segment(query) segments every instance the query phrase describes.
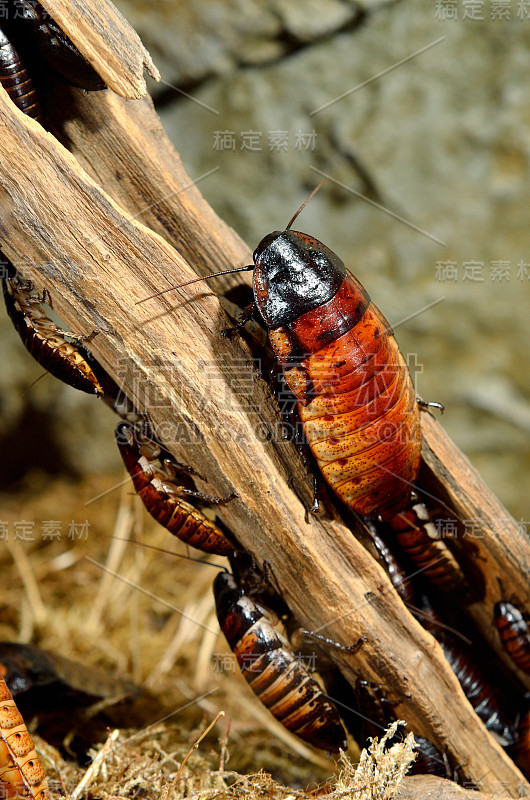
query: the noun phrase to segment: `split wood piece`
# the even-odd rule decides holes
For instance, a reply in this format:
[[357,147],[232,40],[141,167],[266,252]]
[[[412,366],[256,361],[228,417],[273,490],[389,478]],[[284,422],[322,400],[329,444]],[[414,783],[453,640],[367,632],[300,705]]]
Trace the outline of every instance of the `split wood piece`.
[[458,545],[458,556],[467,558],[471,570],[478,570],[482,583],[480,601],[469,605],[467,612],[490,645],[499,655],[511,672],[516,672],[522,684],[530,690],[530,676],[519,670],[501,645],[497,629],[493,621],[495,604],[501,597],[501,587],[505,599],[514,599],[522,608],[530,608],[530,541],[522,525],[518,525],[487,486],[465,456],[461,453],[438,423],[427,414],[421,419],[425,442],[423,449],[424,469],[422,475],[422,483],[434,497],[440,499],[455,512],[455,517],[462,522],[458,527],[456,540],[447,539],[448,544]]
[[[164,275],[179,282],[194,274],[181,257],[160,237],[138,223],[113,202],[79,166],[74,157],[36,123],[14,108],[2,89],[0,93],[0,216],[6,256],[25,253],[28,260],[27,277],[50,289],[58,314],[79,333],[97,328],[102,331],[93,345],[97,357],[141,407],[143,390],[149,391],[149,409],[154,425],[162,431],[169,450],[211,478],[211,486],[219,495],[235,490],[240,496],[223,508],[223,516],[244,547],[270,566],[270,573],[295,616],[308,629],[319,630],[348,645],[364,635],[367,640],[354,660],[366,677],[389,686],[399,715],[406,717],[417,732],[428,737],[455,762],[464,764],[466,776],[484,790],[495,789],[500,781],[511,796],[521,796],[521,787],[530,788],[515,766],[478,720],[448,665],[438,644],[406,611],[385,574],[345,526],[334,520],[315,519],[307,524],[304,507],[293,494],[277,453],[290,450],[288,458],[300,470],[292,444],[263,436],[263,431],[273,432],[279,419],[261,382],[257,380],[243,343],[224,340],[219,333],[219,310],[216,298],[206,294],[199,303],[188,286],[171,301],[159,297],[140,313],[134,303],[159,287]],[[351,656],[334,649],[332,655],[352,683],[357,679]]]
[[42,5],[71,40],[109,87],[118,94],[126,98],[137,99],[145,96],[147,91],[144,75],[144,68],[156,81],[160,80],[160,74],[136,32],[109,0],[41,0]]
[[[75,155],[79,162],[112,198],[135,217],[161,235],[175,247],[200,276],[252,262],[251,252],[230,227],[220,219],[206,202],[183,167],[179,156],[168,139],[149,98],[132,104],[110,93],[87,93],[74,88],[61,86],[47,99],[51,123],[56,134]],[[435,506],[442,499],[460,520],[473,520],[475,536],[465,536],[463,524],[459,528],[459,556],[465,555],[470,575],[477,574],[476,587],[481,583],[482,574],[487,574],[484,599],[469,608],[469,613],[483,636],[512,672],[514,666],[502,646],[493,621],[493,606],[500,597],[499,578],[507,595],[523,607],[530,608],[530,542],[433,417],[423,413],[422,422],[426,467],[421,475],[420,488],[425,484]],[[212,290],[222,291],[243,281],[251,285],[251,273],[214,279],[194,289],[199,296]],[[518,669],[520,682],[530,689],[530,677]],[[308,484],[302,472],[298,482]],[[159,288],[171,285],[165,278]]]

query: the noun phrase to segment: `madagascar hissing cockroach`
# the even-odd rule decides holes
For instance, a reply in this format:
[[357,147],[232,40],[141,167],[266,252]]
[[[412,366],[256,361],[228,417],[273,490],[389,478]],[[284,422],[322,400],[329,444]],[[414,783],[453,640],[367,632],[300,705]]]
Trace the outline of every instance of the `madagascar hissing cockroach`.
[[376,550],[378,560],[385,569],[389,577],[394,588],[406,605],[415,605],[415,594],[413,584],[402,564],[380,531],[377,524],[372,520],[365,518],[365,524]]
[[[34,291],[31,282],[21,279],[6,259],[3,264],[7,264],[7,276],[3,276],[3,291],[7,311],[26,348],[46,371],[75,388],[90,394],[103,395],[103,389],[93,370],[79,348],[79,343],[89,341],[94,334],[87,337],[78,337],[58,327],[47,315],[42,307],[43,303],[51,301],[46,290],[40,295]],[[71,337],[76,343],[68,342],[65,337]]]
[[3,797],[10,798],[30,797],[34,800],[51,800],[45,772],[35,750],[33,740],[28,732],[21,714],[18,710],[4,678],[0,676],[0,791]]
[[36,51],[41,58],[66,81],[81,88],[91,91],[105,89],[106,85],[96,71],[49,14],[37,0],[8,0],[7,14],[10,34],[20,51],[27,52],[31,56]]
[[[392,701],[386,696],[382,686],[359,677],[356,682],[355,694],[357,705],[357,711],[360,721],[357,726],[357,732],[351,731],[360,740],[359,745],[364,747],[364,740],[369,737],[376,737],[380,738],[389,725],[396,720]],[[442,755],[431,741],[414,733],[416,758],[409,770],[409,774],[431,774],[443,777],[453,778],[448,762]],[[389,744],[393,744],[397,740],[397,735]]]
[[258,698],[285,727],[302,739],[317,747],[333,752],[347,748],[346,736],[335,705],[327,698],[320,686],[275,630],[266,610],[262,608],[239,587],[230,573],[220,572],[214,582],[214,592],[219,623],[229,645],[236,657],[243,675]]
[[13,43],[2,26],[0,26],[0,83],[11,99],[21,111],[42,123],[42,112],[39,98],[32,80],[18,52]]
[[530,675],[530,633],[527,622],[522,613],[515,605],[506,601],[500,601],[495,604],[494,611],[494,619],[504,649],[510,656],[517,667],[526,673]]
[[421,604],[423,613],[420,618],[421,623],[438,641],[450,666],[475,712],[501,745],[505,747],[511,746],[515,740],[513,727],[508,721],[502,709],[495,689],[488,678],[475,661],[473,652],[457,639],[443,624],[439,615],[428,598],[424,594]]
[[[268,331],[270,343],[283,370],[284,379],[297,401],[297,409],[306,439],[322,475],[341,500],[359,514],[392,522],[397,515],[408,510],[421,459],[420,407],[427,404],[418,401],[406,362],[400,352],[389,323],[371,301],[367,292],[333,251],[313,237],[290,229],[302,206],[283,231],[276,231],[265,236],[254,251],[252,265],[227,272],[253,270],[253,303],[245,310],[240,327],[257,308]],[[448,552],[447,546],[440,539],[438,551]]]
[[467,583],[462,569],[449,549],[441,539],[425,504],[421,502],[416,493],[412,491],[408,506],[394,516],[389,525],[404,552],[419,567],[422,574],[435,586],[441,591],[458,593],[467,589]]
[[131,477],[136,490],[150,514],[171,533],[188,544],[207,553],[222,555],[232,555],[237,548],[216,524],[208,519],[196,508],[182,498],[195,498],[205,504],[213,505],[228,502],[234,495],[222,498],[210,496],[196,491],[192,480],[184,469],[162,445],[139,432],[130,423],[122,422],[116,427],[116,439],[122,458]]

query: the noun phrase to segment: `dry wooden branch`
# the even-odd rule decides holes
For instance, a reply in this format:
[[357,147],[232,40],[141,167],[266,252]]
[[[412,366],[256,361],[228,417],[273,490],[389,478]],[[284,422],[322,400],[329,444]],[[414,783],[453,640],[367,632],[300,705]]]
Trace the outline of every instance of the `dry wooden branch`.
[[111,89],[126,98],[136,99],[145,96],[147,90],[143,73],[145,68],[155,80],[160,80],[160,75],[149,54],[135,31],[109,0],[53,0],[42,0],[42,5],[59,25]]
[[[148,403],[152,421],[172,451],[207,475],[215,492],[238,491],[239,498],[226,506],[222,514],[243,545],[270,566],[271,573],[294,614],[306,628],[323,630],[338,641],[351,643],[364,633],[368,639],[357,659],[366,677],[391,685],[399,714],[409,719],[417,731],[448,751],[455,762],[464,762],[466,775],[484,790],[503,788],[514,797],[525,780],[477,719],[434,639],[409,615],[380,567],[338,519],[305,519],[305,507],[290,489],[292,475],[299,481],[302,497],[308,502],[307,482],[293,446],[277,437],[278,414],[262,382],[257,379],[245,348],[240,341],[227,342],[219,335],[225,320],[211,292],[190,287],[171,297],[162,297],[139,310],[134,303],[171,282],[186,280],[193,274],[186,262],[164,239],[136,221],[105,193],[53,136],[16,110],[2,91],[0,95],[1,187],[0,197],[2,246],[19,265],[24,256],[23,274],[50,290],[57,310],[75,332],[101,331],[92,348],[109,372],[119,379],[141,407]],[[521,587],[513,560],[506,558],[506,585]],[[136,129],[136,150],[152,146],[148,128]],[[356,677],[349,656],[333,653],[348,678]],[[196,242],[208,236],[210,231],[199,217],[193,221]],[[429,448],[436,453],[436,437],[427,426]],[[120,158],[128,164],[127,144],[123,141]],[[200,249],[195,261],[204,260]]]
[[[213,211],[204,200],[183,167],[180,159],[168,140],[149,99],[130,104],[110,93],[96,94],[62,87],[56,89],[50,103],[52,128],[86,170],[119,205],[161,235],[179,251],[199,275],[251,263],[251,251]],[[507,596],[513,596],[522,607],[530,606],[530,545],[524,531],[517,525],[434,418],[424,414],[423,421],[425,463],[420,484],[431,493],[435,501],[446,505],[449,515],[474,524],[470,535],[461,524],[455,546],[459,546],[459,557],[467,559],[471,574],[478,568],[487,578],[480,600],[470,606],[468,612],[486,640],[510,669],[515,668],[501,645],[492,621],[494,604],[499,598],[499,578]],[[211,280],[208,285],[219,292],[235,284],[232,276]],[[300,463],[288,464],[289,471],[296,476],[297,485],[307,483]],[[519,671],[518,678],[530,690],[530,677]],[[237,279],[251,284],[251,277],[244,273]],[[170,284],[165,278],[160,287]]]

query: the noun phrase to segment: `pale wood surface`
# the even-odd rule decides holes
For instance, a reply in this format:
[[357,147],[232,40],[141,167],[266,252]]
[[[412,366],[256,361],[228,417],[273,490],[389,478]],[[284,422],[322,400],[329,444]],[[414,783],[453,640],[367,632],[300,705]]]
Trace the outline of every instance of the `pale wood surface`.
[[145,96],[147,90],[144,77],[144,68],[156,80],[160,80],[160,75],[149,54],[142,44],[138,35],[109,0],[42,0],[42,5],[58,24],[112,90],[124,97],[135,99]]
[[[139,223],[110,198],[51,135],[15,109],[2,91],[0,95],[0,213],[3,247],[10,258],[22,253],[27,261],[25,276],[50,289],[56,309],[71,328],[80,333],[100,329],[92,348],[108,371],[120,380],[141,407],[143,392],[149,391],[151,417],[170,450],[209,477],[209,489],[222,495],[235,489],[240,497],[223,508],[223,516],[243,545],[270,566],[270,572],[294,614],[306,628],[321,631],[347,644],[364,635],[368,638],[353,665],[350,655],[331,653],[351,680],[357,670],[390,686],[398,714],[407,717],[417,730],[466,766],[466,773],[481,789],[494,791],[500,781],[514,797],[525,780],[478,721],[434,639],[408,614],[382,570],[339,519],[316,518],[307,523],[304,505],[291,489],[293,479],[304,501],[309,502],[309,484],[293,445],[278,438],[279,415],[264,384],[256,376],[244,344],[226,340],[219,335],[225,323],[216,298],[207,290],[189,287],[140,307],[133,304],[172,281],[184,281],[193,274],[183,258],[162,238]],[[186,434],[190,443],[174,442],[169,432],[178,425],[179,440]],[[145,134],[149,146],[149,130],[136,128],[137,150]],[[514,564],[506,558],[507,581]],[[127,149],[124,144],[120,158],[127,164]],[[265,441],[264,431],[272,433],[272,441]],[[427,427],[430,446],[436,446]]]
[[418,775],[406,777],[400,790],[396,796],[396,800],[505,800],[508,796],[500,784],[495,794],[486,794],[461,787],[451,781],[431,776]]
[[[76,156],[79,162],[110,196],[137,219],[161,235],[179,251],[199,275],[252,263],[251,251],[205,202],[166,136],[149,98],[131,104],[111,93],[95,94],[64,87],[57,90],[50,105],[55,133]],[[504,597],[514,599],[523,607],[530,607],[530,543],[522,527],[517,525],[432,415],[422,414],[425,464],[421,483],[430,493],[433,506],[447,504],[447,516],[469,521],[467,526],[460,526],[457,541],[448,540],[455,548],[460,558],[467,558],[470,574],[477,570],[486,577],[484,596],[466,609],[484,637],[511,670],[515,667],[502,648],[493,621],[493,606],[500,597],[499,577],[503,582]],[[236,283],[234,275],[211,280],[194,291],[202,295],[212,289],[220,292]],[[518,670],[520,681],[530,690],[530,677]],[[251,273],[237,275],[237,281],[251,284]],[[297,483],[308,483],[298,464]],[[172,284],[165,278],[159,288]]]

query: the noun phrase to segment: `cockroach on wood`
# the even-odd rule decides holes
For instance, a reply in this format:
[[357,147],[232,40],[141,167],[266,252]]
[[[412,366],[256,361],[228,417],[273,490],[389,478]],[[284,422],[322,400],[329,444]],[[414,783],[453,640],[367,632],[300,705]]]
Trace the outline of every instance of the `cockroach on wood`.
[[508,601],[500,601],[495,604],[494,611],[494,619],[503,646],[505,650],[519,669],[530,675],[530,633],[527,622],[523,614],[518,607]]
[[0,27],[0,83],[17,107],[27,115],[42,123],[42,112],[39,98],[33,82],[17,49],[5,31],[3,27]]
[[139,432],[130,423],[122,422],[116,427],[116,440],[124,463],[133,481],[136,490],[150,514],[171,533],[188,544],[205,552],[220,555],[232,555],[237,548],[220,528],[208,519],[187,500],[195,499],[204,504],[219,505],[233,499],[235,495],[224,497],[215,497],[196,491],[192,480],[183,465],[179,464],[162,445]]
[[214,582],[214,592],[219,623],[230,647],[236,655],[241,672],[258,698],[285,727],[302,739],[317,747],[334,752],[347,747],[346,736],[336,708],[307,669],[275,630],[266,611],[239,587],[230,573],[220,572]]
[[106,85],[95,70],[51,16],[37,0],[8,0],[3,4],[5,13],[2,22],[4,34],[18,51],[20,63],[28,60],[34,73],[40,77],[43,63],[62,80],[81,88],[91,91],[105,89]]
[[496,689],[473,657],[473,652],[462,643],[458,641],[455,635],[445,628],[437,612],[428,598],[424,595],[421,602],[422,613],[420,617],[421,624],[435,637],[442,647],[444,654],[470,703],[485,726],[502,746],[508,747],[514,744],[515,738],[514,729],[503,710]]
[[[10,263],[4,258],[4,268],[7,273],[2,279],[4,298],[7,312],[26,348],[46,371],[68,384],[87,393],[100,396],[104,394],[102,387],[92,368],[78,346],[91,340],[97,331],[87,336],[77,336],[58,327],[48,316],[42,308],[43,303],[50,303],[50,297],[46,290],[41,294],[35,292],[32,283],[21,278],[14,270]],[[69,342],[65,337],[72,338],[74,342]]]
[[[276,231],[265,236],[254,251],[252,265],[186,282],[183,286],[223,274],[252,270],[254,302],[246,308],[238,328],[257,310],[268,331],[270,344],[283,371],[284,378],[295,398],[305,437],[322,475],[339,498],[353,511],[372,518],[380,518],[403,529],[403,515],[409,513],[421,460],[420,408],[431,405],[417,399],[406,362],[400,352],[388,322],[371,301],[367,292],[333,251],[312,236],[290,228],[318,186],[292,218],[284,231]],[[438,537],[436,559],[444,554],[451,569],[450,580],[440,580],[439,585],[452,590],[463,575],[444,542]],[[422,569],[426,566],[425,549],[410,548],[409,554]]]

